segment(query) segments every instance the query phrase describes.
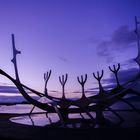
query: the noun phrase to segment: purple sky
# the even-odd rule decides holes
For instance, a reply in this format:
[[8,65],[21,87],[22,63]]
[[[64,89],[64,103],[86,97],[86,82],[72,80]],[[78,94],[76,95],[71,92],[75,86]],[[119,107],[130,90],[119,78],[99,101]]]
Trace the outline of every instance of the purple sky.
[[[21,51],[21,55],[18,56],[18,60],[19,72],[22,82],[31,87],[42,91],[44,86],[43,73],[52,68],[52,76],[49,82],[49,89],[58,90],[62,89],[58,80],[58,76],[67,73],[69,74],[66,90],[69,91],[79,90],[80,88],[76,78],[79,75],[87,73],[89,78],[86,85],[86,89],[95,87],[96,80],[93,78],[92,73],[102,69],[106,70],[104,78],[109,77],[110,73],[108,69],[108,65],[112,65],[121,62],[122,66],[122,69],[130,69],[136,67],[136,64],[129,61],[128,60],[136,57],[137,51],[135,36],[133,32],[134,28],[134,16],[137,16],[140,21],[140,0],[66,0],[0,0],[0,67],[14,77],[14,72],[13,65],[10,61],[12,57],[11,37],[11,33],[15,34],[16,45],[17,49]],[[0,83],[9,83],[9,81],[2,77],[0,77]]]

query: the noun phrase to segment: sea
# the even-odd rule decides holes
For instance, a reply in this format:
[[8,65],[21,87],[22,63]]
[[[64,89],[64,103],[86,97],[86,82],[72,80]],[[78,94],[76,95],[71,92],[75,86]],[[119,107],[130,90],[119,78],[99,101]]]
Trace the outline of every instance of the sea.
[[[11,114],[16,114],[16,116],[10,118],[10,120],[11,122],[20,124],[24,125],[41,126],[41,127],[48,126],[52,126],[50,125],[57,123],[59,120],[59,115],[58,117],[57,113],[47,113],[47,111],[42,110],[36,107],[34,109],[32,113],[32,114],[29,115],[29,113],[34,106],[30,104],[25,103],[26,101],[23,96],[20,95],[14,96],[9,95],[11,96],[1,94],[0,97],[0,104],[1,102],[0,109],[0,114],[4,113]],[[121,125],[121,127],[126,128],[136,127],[140,127],[140,97],[133,95],[129,96],[126,96],[125,99],[126,100],[130,102],[135,108],[135,109],[123,102],[119,101],[111,106],[110,108],[111,108],[117,112],[123,119],[123,121]],[[111,122],[115,124],[117,124],[121,121],[120,120],[113,112],[107,110],[103,112],[105,118]],[[77,114],[69,114],[69,118],[72,119],[83,119],[88,120],[90,119],[88,115],[85,113],[80,114],[76,113]],[[48,102],[46,98],[44,97],[33,96],[33,98],[40,101],[41,102],[46,103]],[[79,122],[74,124],[76,125],[75,126],[71,123],[67,124],[67,127],[72,128],[74,127],[79,128],[81,127],[81,123]],[[90,112],[94,119],[96,116],[95,112]],[[76,100],[78,96],[74,97],[76,98],[71,98],[75,100]],[[98,126],[94,127],[96,128],[97,127],[98,129]],[[10,103],[7,105],[5,104]],[[137,112],[136,110],[137,108]]]

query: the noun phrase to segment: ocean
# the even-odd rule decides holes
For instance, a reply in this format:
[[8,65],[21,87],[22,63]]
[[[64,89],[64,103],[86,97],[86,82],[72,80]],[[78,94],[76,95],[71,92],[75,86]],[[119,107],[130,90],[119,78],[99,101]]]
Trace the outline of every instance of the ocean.
[[[18,104],[27,101],[21,96],[2,96],[4,95],[0,96],[0,102],[3,103],[18,103],[15,105],[1,105],[0,108],[0,113],[4,113],[17,114],[17,116],[12,118],[10,118],[10,121],[21,124],[25,125],[42,126],[42,127],[48,125],[48,126],[59,121],[59,118],[57,114],[55,113],[48,113],[36,107],[35,108],[30,116],[26,114],[30,112],[33,106],[34,105],[26,104]],[[124,121],[121,125],[121,127],[127,128],[132,127],[140,127],[140,114],[137,112],[130,106],[125,103],[121,102],[118,102],[114,104],[110,107],[114,110],[124,119]],[[140,110],[140,97],[134,96],[129,96],[125,98],[127,99],[126,100],[130,102],[135,106],[137,110]],[[105,118],[106,118],[115,124],[116,124],[120,121],[118,117],[116,116],[111,112],[106,110],[104,113]],[[75,118],[79,119],[83,117],[88,120],[89,118],[86,113],[82,113],[82,117],[81,115],[77,113],[78,114],[69,114],[69,118]],[[45,97],[40,98],[36,96],[32,98],[34,98],[40,101],[41,102],[47,102],[47,100],[45,98]],[[81,124],[79,122],[75,124],[76,129],[77,128],[81,127]],[[96,115],[94,112],[90,112],[95,119]],[[68,124],[67,126],[71,128],[73,127],[73,124]]]

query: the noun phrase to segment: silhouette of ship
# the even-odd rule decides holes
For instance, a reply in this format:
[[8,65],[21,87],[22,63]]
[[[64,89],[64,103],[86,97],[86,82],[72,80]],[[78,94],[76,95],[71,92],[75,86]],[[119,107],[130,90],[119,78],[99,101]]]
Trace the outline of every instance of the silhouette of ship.
[[[97,73],[93,73],[93,77],[98,81],[99,89],[99,93],[96,95],[88,97],[85,94],[85,84],[87,80],[87,74],[77,77],[77,80],[81,86],[81,91],[82,95],[80,99],[74,100],[67,99],[65,96],[65,86],[68,79],[68,74],[60,76],[59,77],[59,81],[62,87],[62,98],[53,97],[48,94],[48,88],[47,86],[52,72],[51,70],[45,73],[44,74],[45,87],[44,88],[44,93],[41,93],[21,83],[20,80],[18,72],[17,61],[16,56],[21,52],[16,49],[15,44],[14,34],[12,34],[13,57],[12,61],[14,65],[15,71],[15,79],[13,78],[8,74],[4,71],[0,69],[0,74],[3,75],[13,82],[19,91],[28,102],[34,106],[31,110],[29,114],[30,115],[31,115],[34,108],[37,107],[41,109],[46,111],[46,115],[48,113],[57,113],[59,117],[59,122],[56,123],[57,126],[62,127],[67,127],[68,122],[70,122],[70,120],[73,124],[75,123],[74,119],[72,120],[68,117],[69,114],[74,113],[79,113],[82,117],[82,119],[86,120],[82,115],[82,113],[84,113],[88,116],[90,121],[91,127],[95,127],[97,124],[99,127],[103,127],[109,124],[109,123],[104,115],[104,111],[107,110],[111,112],[117,117],[118,117],[120,121],[116,124],[114,125],[120,126],[121,124],[124,120],[121,116],[116,110],[111,108],[111,104],[112,105],[120,101],[130,106],[134,111],[140,115],[140,112],[134,105],[124,98],[127,95],[132,93],[137,96],[140,96],[139,92],[134,90],[134,88],[138,83],[140,80],[140,71],[136,78],[124,84],[120,84],[119,79],[118,73],[120,69],[121,65],[119,64],[112,67],[109,66],[109,70],[115,75],[116,81],[116,86],[114,89],[110,90],[104,90],[104,88],[102,85],[101,81],[103,77],[104,73],[103,69],[100,74],[99,70]],[[136,27],[135,32],[137,38],[138,50],[138,54],[136,58],[137,59],[134,59],[140,68],[140,44],[139,39],[138,26],[139,22],[137,21],[137,17],[135,17],[135,23]],[[48,99],[50,103],[43,103],[39,101],[32,98],[26,91],[26,89],[30,91],[40,97],[44,97]],[[93,112],[97,115],[95,117],[90,113]],[[49,125],[51,125],[55,126],[56,125],[52,123]],[[72,106],[76,106],[74,108],[70,107]]]

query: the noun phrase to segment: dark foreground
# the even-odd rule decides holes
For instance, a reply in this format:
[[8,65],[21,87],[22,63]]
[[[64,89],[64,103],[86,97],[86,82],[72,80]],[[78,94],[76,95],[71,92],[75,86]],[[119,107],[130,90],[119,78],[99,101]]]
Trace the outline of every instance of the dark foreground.
[[22,140],[53,140],[53,139],[57,140],[61,139],[60,140],[64,139],[65,140],[69,139],[73,140],[74,139],[79,140],[77,139],[84,140],[103,140],[107,139],[114,140],[121,140],[119,139],[128,140],[128,139],[139,140],[140,138],[140,129],[136,128],[128,128],[130,129],[124,128],[97,128],[99,129],[93,128],[82,129],[58,128],[44,127],[30,126],[18,124],[13,123],[9,121],[9,118],[17,115],[0,114],[0,139]]

